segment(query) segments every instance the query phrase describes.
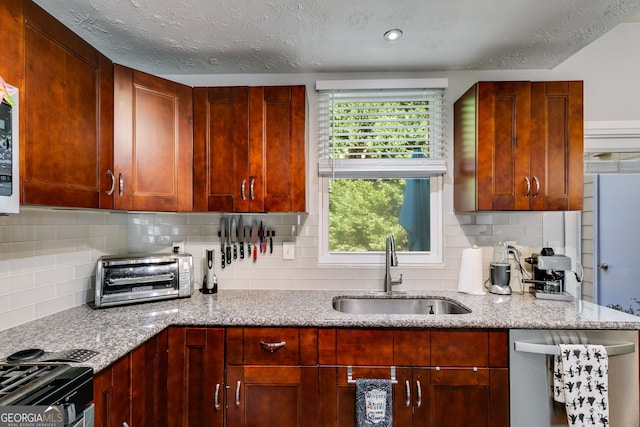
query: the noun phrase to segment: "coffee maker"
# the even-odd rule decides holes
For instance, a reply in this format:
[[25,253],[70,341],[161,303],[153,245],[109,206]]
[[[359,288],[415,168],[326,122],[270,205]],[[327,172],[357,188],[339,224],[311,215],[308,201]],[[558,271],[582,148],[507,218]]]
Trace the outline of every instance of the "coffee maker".
[[530,291],[537,299],[548,299],[569,301],[573,301],[573,296],[565,291],[565,271],[571,271],[571,258],[564,255],[555,255],[553,248],[543,248],[540,253],[534,253],[529,257],[525,258],[525,262],[532,265],[533,275],[533,279],[526,279],[522,282],[531,284]]
[[511,266],[508,257],[508,248],[506,244],[502,242],[497,242],[494,246],[494,255],[493,260],[490,264],[490,273],[491,285],[489,291],[490,293],[502,295],[510,295],[512,292],[510,285],[510,278]]

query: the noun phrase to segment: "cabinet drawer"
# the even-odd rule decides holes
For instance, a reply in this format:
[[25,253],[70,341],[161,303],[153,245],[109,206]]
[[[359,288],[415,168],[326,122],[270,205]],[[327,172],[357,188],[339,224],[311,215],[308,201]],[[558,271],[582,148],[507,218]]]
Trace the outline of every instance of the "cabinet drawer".
[[317,335],[315,329],[301,328],[230,328],[227,334],[227,364],[264,365],[315,365],[317,361]]
[[443,330],[433,330],[431,333],[431,362],[432,366],[448,366],[471,367],[489,366],[489,335],[488,331]]

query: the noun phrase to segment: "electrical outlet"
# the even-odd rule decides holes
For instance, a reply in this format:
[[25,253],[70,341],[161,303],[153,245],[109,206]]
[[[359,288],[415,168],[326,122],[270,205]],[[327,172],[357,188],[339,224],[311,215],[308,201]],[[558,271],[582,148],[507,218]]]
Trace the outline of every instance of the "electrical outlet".
[[509,247],[513,247],[521,256],[523,253],[524,248],[522,245],[518,245],[515,241],[505,241],[505,244]]
[[291,260],[295,259],[295,247],[293,242],[284,242],[282,243],[283,251],[283,259],[286,260]]

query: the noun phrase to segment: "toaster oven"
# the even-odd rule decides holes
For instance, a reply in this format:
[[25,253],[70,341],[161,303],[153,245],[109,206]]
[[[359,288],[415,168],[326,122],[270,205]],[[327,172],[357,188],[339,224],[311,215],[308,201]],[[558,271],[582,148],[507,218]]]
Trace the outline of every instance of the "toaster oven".
[[152,254],[151,255],[129,256],[103,256],[97,261],[95,291],[95,304],[96,308],[137,303],[192,296],[194,289],[193,266],[192,254]]

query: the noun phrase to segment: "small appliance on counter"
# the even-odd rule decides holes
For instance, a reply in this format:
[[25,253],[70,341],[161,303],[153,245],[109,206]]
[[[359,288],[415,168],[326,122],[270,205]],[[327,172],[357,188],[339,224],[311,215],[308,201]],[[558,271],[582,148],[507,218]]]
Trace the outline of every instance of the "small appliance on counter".
[[555,255],[553,248],[543,248],[540,253],[533,253],[530,257],[525,258],[525,262],[532,265],[533,273],[533,279],[526,279],[522,282],[531,284],[530,291],[536,298],[567,301],[573,301],[573,296],[565,291],[565,271],[571,271],[572,262],[570,257],[563,255]]
[[510,285],[511,271],[511,267],[508,256],[508,246],[502,242],[497,242],[494,246],[494,253],[493,260],[490,264],[490,273],[491,285],[489,291],[490,293],[502,295],[510,295],[512,292]]
[[132,256],[103,256],[97,260],[95,295],[95,304],[96,308],[111,306],[145,302],[176,298],[190,297],[194,291],[193,262],[192,255],[184,253],[180,254],[155,254]]
[[214,250],[208,248],[205,253],[205,276],[203,280],[203,285],[200,291],[205,294],[212,294],[217,293],[218,289],[218,283],[217,278],[214,272],[214,263],[215,259]]

